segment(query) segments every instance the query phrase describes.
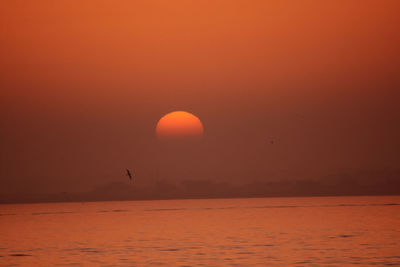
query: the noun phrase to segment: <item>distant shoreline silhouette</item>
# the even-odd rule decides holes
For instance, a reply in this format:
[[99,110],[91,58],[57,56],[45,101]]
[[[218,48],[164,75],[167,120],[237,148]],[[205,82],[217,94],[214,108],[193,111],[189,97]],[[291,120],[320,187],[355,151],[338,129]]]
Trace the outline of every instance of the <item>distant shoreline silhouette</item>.
[[49,194],[28,194],[0,195],[0,203],[58,202],[93,201],[144,200],[175,199],[218,198],[243,198],[266,197],[290,197],[323,196],[349,196],[372,195],[400,195],[400,187],[399,172],[395,172],[390,174],[377,173],[345,174],[325,177],[320,179],[294,180],[264,181],[253,181],[242,184],[235,184],[210,180],[185,180],[178,182],[172,182],[165,180],[159,179],[149,184],[136,184],[135,187],[129,186],[124,182],[115,182],[107,183],[90,191],[81,193],[65,192]]

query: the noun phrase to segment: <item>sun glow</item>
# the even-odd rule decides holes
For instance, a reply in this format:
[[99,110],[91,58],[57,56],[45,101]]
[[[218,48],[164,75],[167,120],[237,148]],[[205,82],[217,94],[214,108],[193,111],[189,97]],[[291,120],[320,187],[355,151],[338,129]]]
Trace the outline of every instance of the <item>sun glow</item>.
[[202,124],[199,118],[192,114],[184,111],[174,111],[163,116],[158,122],[156,128],[156,134],[159,139],[195,139],[200,139],[203,135],[204,129]]

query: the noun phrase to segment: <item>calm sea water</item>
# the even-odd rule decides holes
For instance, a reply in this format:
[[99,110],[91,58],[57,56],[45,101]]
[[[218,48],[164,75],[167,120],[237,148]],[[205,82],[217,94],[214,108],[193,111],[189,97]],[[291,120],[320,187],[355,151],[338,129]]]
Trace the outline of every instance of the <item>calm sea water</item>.
[[0,205],[0,266],[55,266],[59,265],[136,266],[146,265],[187,266],[236,266],[345,266],[349,265],[370,266],[400,265],[400,196],[392,197],[326,197],[292,198],[228,199],[144,201]]

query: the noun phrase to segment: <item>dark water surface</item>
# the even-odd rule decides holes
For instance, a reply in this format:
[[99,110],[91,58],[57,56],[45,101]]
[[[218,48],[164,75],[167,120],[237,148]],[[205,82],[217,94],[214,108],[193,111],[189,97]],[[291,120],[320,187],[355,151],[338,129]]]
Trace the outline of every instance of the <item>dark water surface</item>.
[[141,201],[117,202],[65,203],[0,205],[0,266],[139,266],[143,265],[166,266],[320,266],[400,266],[400,196],[386,196],[384,197],[324,197],[290,198],[227,199]]

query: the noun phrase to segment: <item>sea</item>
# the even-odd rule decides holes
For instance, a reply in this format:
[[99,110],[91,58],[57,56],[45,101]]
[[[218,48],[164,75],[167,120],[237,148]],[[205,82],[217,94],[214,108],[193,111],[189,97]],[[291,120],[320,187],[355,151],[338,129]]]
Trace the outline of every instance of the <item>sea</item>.
[[100,202],[21,204],[0,204],[0,266],[400,266],[400,196],[358,196],[356,197],[312,197],[216,199],[170,200]]

